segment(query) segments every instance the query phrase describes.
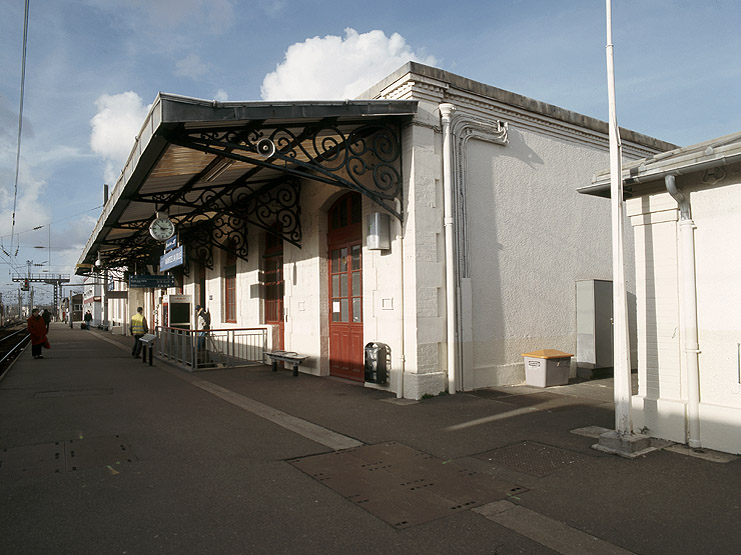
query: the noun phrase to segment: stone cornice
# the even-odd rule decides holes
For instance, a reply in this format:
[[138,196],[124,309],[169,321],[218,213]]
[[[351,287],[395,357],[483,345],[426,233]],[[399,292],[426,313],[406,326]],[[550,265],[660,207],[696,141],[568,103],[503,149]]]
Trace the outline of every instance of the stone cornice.
[[[464,111],[486,118],[502,118],[527,127],[556,135],[563,139],[578,140],[607,149],[608,123],[494,87],[473,81],[442,70],[414,62],[410,62],[362,95],[361,98],[372,98],[413,99],[434,103],[451,102]],[[621,128],[625,154],[631,157],[643,157],[675,148],[672,144],[625,129]]]

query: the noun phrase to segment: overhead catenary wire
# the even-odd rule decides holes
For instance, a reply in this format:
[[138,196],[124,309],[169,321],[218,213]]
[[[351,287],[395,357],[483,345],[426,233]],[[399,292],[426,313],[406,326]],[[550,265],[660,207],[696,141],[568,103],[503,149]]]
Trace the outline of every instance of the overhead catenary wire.
[[[51,225],[56,224],[68,220],[95,210],[103,208],[103,205],[99,205],[94,207],[72,215],[67,216],[63,218],[35,226],[33,228],[18,232],[17,235],[20,236],[21,234],[28,233],[33,231],[37,231]],[[9,235],[2,235],[0,239],[3,239],[9,237]]]
[[17,204],[18,188],[22,134],[23,111],[25,88],[25,73],[26,63],[27,41],[29,6],[29,0],[26,0],[24,12],[24,26],[22,52],[22,64],[21,73],[20,96],[17,143],[16,162],[14,188],[14,194],[12,218],[11,233],[11,241],[10,250],[12,253],[12,238],[15,226],[15,220]]
[[[100,209],[103,205],[98,206],[43,224],[34,227],[17,233],[16,254],[12,254],[12,247],[6,249],[2,242],[3,239],[10,237],[12,240],[12,235],[8,235],[0,236],[0,264],[8,264],[11,268],[17,272],[23,272],[24,265],[17,262],[16,257],[18,249],[23,248],[38,248],[36,247],[28,247],[20,245],[20,235],[40,230],[44,228],[76,217],[92,211]],[[82,247],[52,247],[56,250],[69,251],[56,257],[58,258],[67,256],[76,252],[82,251]]]

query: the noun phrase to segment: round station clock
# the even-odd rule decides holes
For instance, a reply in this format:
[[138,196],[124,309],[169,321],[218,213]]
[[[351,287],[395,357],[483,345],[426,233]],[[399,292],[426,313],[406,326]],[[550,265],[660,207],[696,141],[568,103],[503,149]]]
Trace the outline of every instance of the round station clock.
[[149,229],[150,234],[156,241],[165,241],[174,235],[175,231],[175,225],[169,218],[157,215],[159,216],[150,224]]

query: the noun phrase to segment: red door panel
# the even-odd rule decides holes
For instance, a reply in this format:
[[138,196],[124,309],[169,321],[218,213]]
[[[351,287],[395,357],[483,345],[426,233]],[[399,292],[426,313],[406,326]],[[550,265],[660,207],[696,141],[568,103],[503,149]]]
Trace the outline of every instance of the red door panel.
[[329,358],[331,375],[358,381],[364,381],[363,358],[362,271],[362,230],[360,224],[360,194],[351,193],[339,200],[330,211],[329,254],[329,313],[330,349]]
[[283,260],[282,256],[270,256],[265,259],[264,285],[265,287],[265,322],[266,324],[275,326],[272,345],[273,349],[280,350],[284,349],[284,321],[283,300],[284,296],[283,265]]

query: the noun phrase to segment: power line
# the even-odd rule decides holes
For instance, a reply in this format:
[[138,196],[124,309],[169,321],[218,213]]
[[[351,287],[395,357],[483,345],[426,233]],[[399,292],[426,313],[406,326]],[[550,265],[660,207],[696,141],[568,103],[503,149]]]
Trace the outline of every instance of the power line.
[[[95,207],[94,207],[72,215],[50,222],[33,227],[33,228],[18,232],[17,235],[34,231],[37,231],[45,227],[77,217],[91,211],[101,209],[105,205],[100,205]],[[0,236],[0,239],[9,237],[9,235]],[[10,235],[11,239],[12,241],[12,235]]]
[[24,102],[25,77],[27,42],[28,21],[29,7],[29,0],[25,0],[24,23],[23,41],[22,54],[22,65],[21,78],[20,97],[19,118],[17,144],[16,167],[15,175],[14,196],[12,219],[11,236],[11,253],[12,251],[12,236],[14,231],[17,202],[18,184],[20,164],[21,143],[22,135],[23,106]]

